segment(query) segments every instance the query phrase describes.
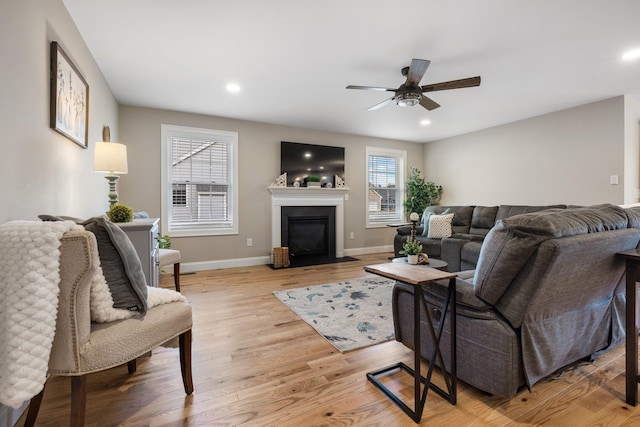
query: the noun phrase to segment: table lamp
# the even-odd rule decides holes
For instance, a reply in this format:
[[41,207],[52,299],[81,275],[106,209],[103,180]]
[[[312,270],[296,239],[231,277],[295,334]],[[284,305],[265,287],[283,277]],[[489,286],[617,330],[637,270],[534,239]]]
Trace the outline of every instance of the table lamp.
[[103,142],[99,142],[95,143],[94,171],[109,174],[105,177],[109,182],[109,202],[111,207],[118,202],[118,195],[116,189],[116,182],[119,178],[116,174],[128,174],[126,145],[114,142],[110,142],[110,130],[108,126],[104,126],[103,131]]

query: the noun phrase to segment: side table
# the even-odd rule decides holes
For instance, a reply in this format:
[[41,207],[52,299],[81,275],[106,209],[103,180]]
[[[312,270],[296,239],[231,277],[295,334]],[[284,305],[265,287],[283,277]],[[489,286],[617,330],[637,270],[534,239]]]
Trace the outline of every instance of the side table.
[[[429,263],[425,264],[417,264],[423,267],[430,267],[439,270],[444,271],[448,271],[448,263],[445,261],[433,258],[429,258]],[[392,263],[401,263],[408,264],[408,257],[396,257],[398,258],[393,258]]]
[[638,324],[637,320],[638,296],[637,282],[639,277],[637,273],[640,266],[640,249],[634,249],[618,252],[616,255],[624,258],[626,262],[626,309],[625,314],[626,318],[625,322],[626,346],[625,352],[626,366],[625,374],[626,378],[626,403],[635,407],[638,402],[638,382],[640,382],[640,378],[638,374]]
[[[457,401],[456,339],[456,274],[449,273],[418,265],[412,265],[401,263],[386,263],[363,267],[366,271],[415,286],[414,293],[414,365],[413,369],[402,362],[368,373],[367,378],[418,424],[421,420],[429,388],[433,390],[454,405]],[[421,376],[420,369],[421,364],[420,319],[420,310],[422,306],[428,312],[423,294],[422,285],[444,279],[449,280],[446,296],[443,303],[441,320],[438,325],[434,325],[430,316],[426,316],[434,346],[429,358],[429,366],[426,378]],[[376,378],[379,376],[398,369],[403,370],[414,377],[414,408],[411,408]],[[440,349],[440,341],[448,311],[449,306],[449,323],[451,343],[450,364],[451,372],[447,373]],[[437,356],[447,388],[446,392],[436,385],[431,383],[431,379]]]
[[159,218],[141,218],[125,223],[116,223],[128,236],[135,248],[142,265],[142,268],[148,285],[154,287],[159,287],[159,276],[158,239],[158,232]]

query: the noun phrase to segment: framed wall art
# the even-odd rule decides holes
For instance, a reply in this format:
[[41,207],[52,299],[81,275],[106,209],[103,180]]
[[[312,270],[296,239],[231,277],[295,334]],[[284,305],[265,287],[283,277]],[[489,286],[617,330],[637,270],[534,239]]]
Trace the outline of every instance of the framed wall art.
[[58,43],[54,41],[51,45],[51,59],[50,112],[50,127],[84,148],[88,148],[88,127],[89,87],[86,81]]

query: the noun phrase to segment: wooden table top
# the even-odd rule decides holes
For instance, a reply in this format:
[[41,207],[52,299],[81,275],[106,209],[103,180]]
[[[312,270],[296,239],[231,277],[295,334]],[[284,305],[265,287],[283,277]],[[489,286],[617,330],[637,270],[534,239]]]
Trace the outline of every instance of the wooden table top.
[[456,274],[442,271],[431,268],[427,268],[423,265],[413,265],[401,263],[384,263],[364,267],[365,271],[369,272],[410,284],[415,285],[420,285],[439,280],[455,278]]
[[636,259],[640,258],[640,251],[639,247],[634,249],[617,252],[616,255],[626,257],[624,258],[629,258]]

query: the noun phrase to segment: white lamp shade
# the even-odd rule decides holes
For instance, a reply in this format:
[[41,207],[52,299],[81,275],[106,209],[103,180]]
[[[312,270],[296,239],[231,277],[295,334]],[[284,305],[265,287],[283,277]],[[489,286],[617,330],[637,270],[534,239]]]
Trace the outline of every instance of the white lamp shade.
[[94,167],[94,172],[101,172],[121,174],[127,174],[128,172],[126,146],[123,144],[112,142],[96,142],[95,146]]

